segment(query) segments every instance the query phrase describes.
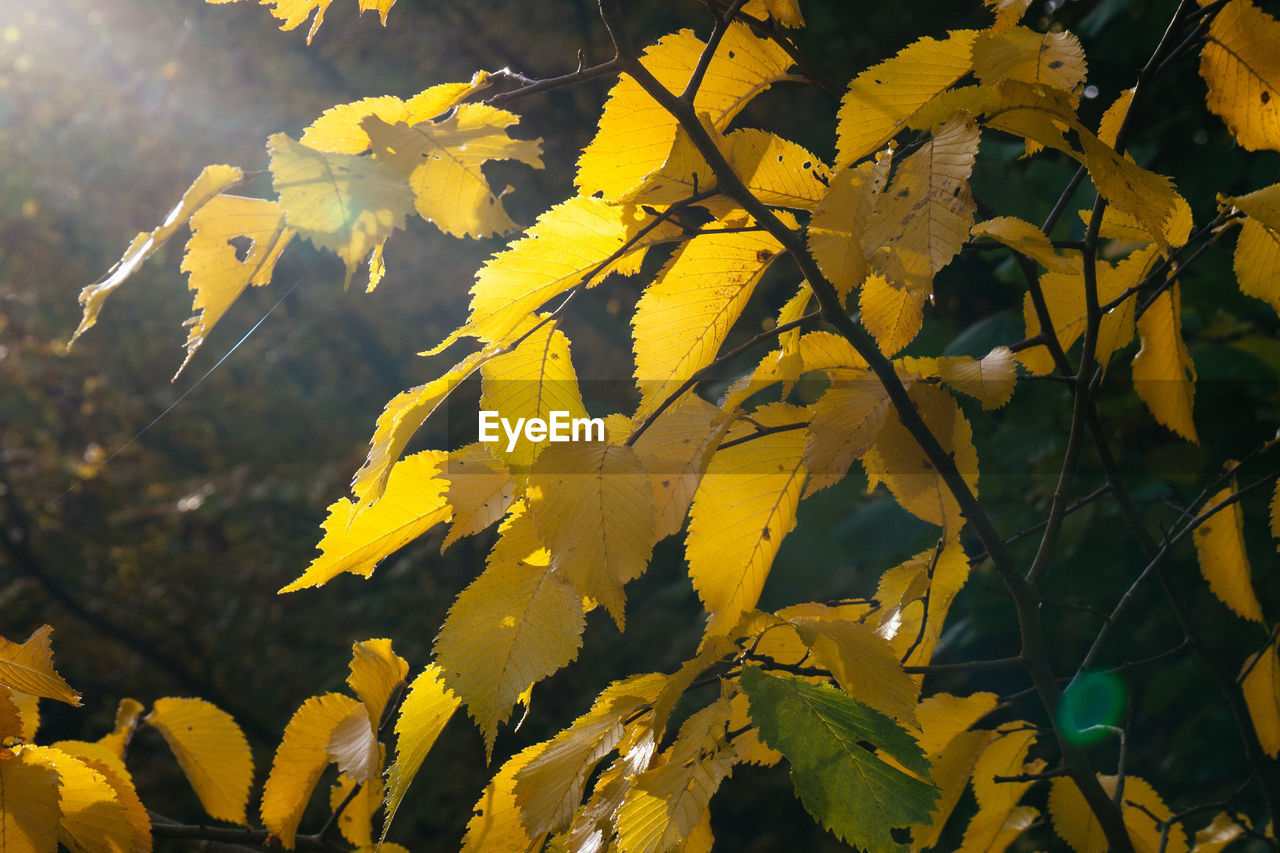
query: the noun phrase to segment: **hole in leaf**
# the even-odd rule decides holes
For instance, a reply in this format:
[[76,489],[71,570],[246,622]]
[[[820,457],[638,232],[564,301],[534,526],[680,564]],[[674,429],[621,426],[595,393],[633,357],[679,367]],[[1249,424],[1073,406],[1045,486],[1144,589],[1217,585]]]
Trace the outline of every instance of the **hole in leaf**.
[[241,263],[245,262],[254,244],[252,239],[244,235],[240,235],[227,240],[227,244],[232,247],[235,253],[236,260]]
[[1269,91],[1265,90],[1261,92],[1261,100],[1263,104],[1269,103],[1271,97]]

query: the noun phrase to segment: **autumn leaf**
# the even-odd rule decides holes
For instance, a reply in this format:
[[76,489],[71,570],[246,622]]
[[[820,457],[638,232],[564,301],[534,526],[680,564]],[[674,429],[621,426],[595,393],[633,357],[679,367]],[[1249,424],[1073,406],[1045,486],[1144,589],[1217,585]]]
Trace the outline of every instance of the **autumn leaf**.
[[997,217],[976,224],[970,229],[973,237],[989,237],[1032,259],[1051,272],[1070,275],[1079,270],[1080,262],[1077,257],[1071,257],[1057,253],[1047,235],[1030,223],[1015,217]]
[[1008,79],[1020,80],[1034,84],[1044,84],[1054,88],[1070,92],[1084,81],[1087,71],[1084,52],[1076,36],[1067,31],[1043,33],[1019,26],[999,32],[984,33],[975,40],[973,47],[973,71],[982,83],[992,85]]
[[1280,755],[1280,659],[1275,642],[1271,642],[1262,650],[1246,662],[1243,668],[1244,673],[1241,687],[1253,726],[1263,750],[1273,759]]
[[[1253,590],[1249,563],[1245,550],[1243,531],[1243,515],[1239,501],[1233,501],[1198,525],[1193,534],[1201,572],[1213,593],[1237,614],[1243,618],[1265,624],[1262,611]],[[1216,508],[1235,494],[1234,481],[1231,486],[1223,489],[1208,499],[1203,506],[1207,509]]]
[[886,156],[873,161],[869,160],[841,170],[830,176],[828,189],[814,213],[808,231],[809,249],[822,272],[835,287],[843,300],[866,278],[867,264],[862,240],[878,195],[887,181],[891,158]]
[[[1188,849],[1186,834],[1181,822],[1172,824],[1165,840],[1157,821],[1167,821],[1174,815],[1149,783],[1136,775],[1125,775],[1124,780],[1122,817],[1135,848],[1140,853],[1156,853],[1161,850],[1170,853],[1185,853]],[[1049,797],[1049,809],[1054,831],[1078,853],[1089,853],[1106,847],[1106,842],[1100,825],[1073,781],[1066,776],[1053,779]],[[1117,777],[1100,775],[1099,780],[1108,795],[1114,794]]]
[[261,813],[263,823],[286,849],[293,849],[298,825],[321,774],[330,762],[328,747],[337,726],[354,713],[365,714],[364,709],[358,701],[342,694],[329,693],[308,698],[286,725],[282,740],[274,756],[271,771],[262,790]]
[[761,130],[746,128],[733,131],[726,135],[729,162],[749,190],[763,203],[792,209],[813,210],[826,196],[831,177],[830,169],[822,160],[798,144]]
[[[929,781],[929,765],[915,740],[888,718],[829,686],[812,684],[796,677],[771,675],[755,667],[743,667],[742,682],[750,701],[751,718],[768,744],[782,752],[791,764],[793,785],[808,811],[839,838],[873,853],[899,850],[889,830],[929,820],[938,793]],[[915,777],[885,763],[872,751],[862,747],[865,741],[894,759]]]
[[44,625],[37,629],[21,644],[14,643],[0,636],[0,684],[31,695],[53,699],[76,706],[81,705],[81,698],[54,669],[51,641],[52,626]]
[[972,782],[979,809],[966,828],[963,844],[963,850],[989,850],[1022,796],[1032,786],[1030,781],[998,781],[996,777],[1015,777],[1024,774],[1028,751],[1036,742],[1036,734],[1025,723],[1015,722],[1002,725],[997,731],[997,739],[990,743],[978,758],[973,771]]
[[388,702],[403,683],[409,668],[408,663],[392,650],[391,641],[385,638],[377,638],[353,644],[353,656],[349,666],[348,685],[360,700],[367,711],[369,724],[375,731],[381,723]]
[[945,40],[924,37],[905,48],[892,58],[864,71],[852,81],[843,97],[837,117],[837,169],[846,166],[876,151],[901,130],[912,115],[970,71],[972,67],[971,54],[978,31],[961,30],[949,32]]
[[[529,836],[516,801],[515,789],[517,777],[532,760],[540,755],[546,744],[538,743],[525,748],[506,761],[489,781],[474,808],[472,817],[468,822],[462,845],[462,853],[485,853],[492,850],[528,850],[536,848],[535,840]],[[545,833],[538,833],[537,838],[539,844]]]
[[633,449],[602,442],[549,444],[539,455],[529,474],[530,513],[540,538],[551,555],[551,567],[581,593],[604,605],[621,631],[624,621],[624,584],[644,573],[655,541],[653,494],[648,475]]
[[1280,234],[1252,217],[1244,221],[1241,227],[1234,256],[1234,267],[1241,293],[1266,301],[1276,312],[1280,313],[1280,240]]
[[1280,22],[1248,0],[1232,0],[1213,17],[1201,56],[1200,74],[1209,87],[1206,99],[1208,109],[1223,119],[1238,142],[1248,151],[1280,148],[1280,76],[1280,56],[1273,48],[1280,35]]
[[318,248],[335,252],[347,267],[345,283],[349,284],[357,266],[373,257],[372,270],[379,266],[382,247],[392,232],[404,227],[405,217],[413,208],[413,195],[403,176],[381,160],[353,155],[316,151],[279,132],[267,140],[274,188],[287,225]]
[[788,619],[801,638],[811,648],[814,662],[830,671],[838,685],[853,698],[889,717],[911,726],[916,725],[915,709],[919,696],[919,687],[904,670],[891,646],[871,628],[859,622],[835,618],[819,618],[809,615]]
[[531,686],[576,658],[585,626],[582,595],[549,565],[551,558],[537,534],[533,520],[522,510],[504,523],[485,570],[457,597],[435,641],[435,652],[446,686],[460,697],[486,738],[486,748],[491,750],[498,726],[509,717],[513,705]]
[[202,699],[162,698],[154,703],[144,722],[162,735],[208,814],[214,818],[244,825],[248,823],[246,811],[249,794],[253,781],[253,763],[247,740],[230,715]]
[[460,699],[445,686],[440,668],[433,663],[415,678],[402,704],[395,728],[397,738],[396,757],[387,774],[386,813],[382,834],[384,840],[394,817],[408,788],[434,744],[460,704]]
[[162,224],[149,232],[141,232],[134,237],[124,255],[103,279],[82,289],[78,299],[84,310],[83,317],[67,346],[74,344],[75,340],[95,324],[106,298],[139,268],[144,261],[159,248],[201,208],[211,200],[243,179],[245,174],[239,168],[226,165],[211,165],[206,167],[186,191],[181,200],[169,213]]
[[59,841],[67,849],[75,851],[133,851],[137,853],[150,847],[150,839],[140,837],[115,789],[103,774],[84,761],[55,748],[29,745],[20,748],[24,756],[44,765],[56,773],[58,779]]
[[9,752],[0,752],[0,800],[0,836],[5,842],[5,850],[39,853],[57,853],[60,817],[59,790],[60,776],[42,752],[23,748]]
[[[294,29],[311,17],[312,21],[307,37],[308,45],[323,22],[325,13],[332,0],[258,0],[263,5],[271,5],[271,14],[282,21],[280,29],[286,31]],[[383,26],[385,26],[387,14],[396,0],[358,0],[360,13],[369,10],[374,10],[378,12]],[[235,2],[242,0],[205,0],[209,3],[220,4]]]
[[450,453],[442,476],[448,484],[446,500],[455,517],[441,546],[442,551],[459,539],[480,532],[499,520],[506,514],[514,499],[515,485],[509,470],[482,443],[473,443]]
[[406,178],[414,196],[415,210],[426,220],[452,236],[482,237],[509,232],[516,227],[503,208],[500,193],[494,193],[480,167],[489,161],[514,160],[542,169],[540,142],[512,138],[506,130],[520,120],[515,114],[481,104],[460,104],[441,120],[410,124],[402,121],[392,124],[373,114],[360,123],[371,142],[375,157]]
[[1193,443],[1200,442],[1193,419],[1196,372],[1182,336],[1181,297],[1179,285],[1175,284],[1160,294],[1138,320],[1138,331],[1143,346],[1133,359],[1133,376],[1135,389],[1156,420]]

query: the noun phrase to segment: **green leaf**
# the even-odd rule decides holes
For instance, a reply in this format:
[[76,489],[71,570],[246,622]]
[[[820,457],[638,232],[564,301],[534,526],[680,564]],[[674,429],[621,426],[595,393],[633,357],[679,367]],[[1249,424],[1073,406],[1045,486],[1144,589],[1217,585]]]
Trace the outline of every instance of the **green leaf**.
[[873,853],[905,849],[890,835],[890,829],[929,821],[937,796],[935,787],[880,760],[864,743],[871,744],[920,777],[929,779],[929,765],[915,739],[892,720],[831,687],[788,676],[772,676],[755,667],[744,667],[741,680],[748,697],[751,717],[767,745],[782,752],[790,760],[795,791],[811,814],[841,839]]

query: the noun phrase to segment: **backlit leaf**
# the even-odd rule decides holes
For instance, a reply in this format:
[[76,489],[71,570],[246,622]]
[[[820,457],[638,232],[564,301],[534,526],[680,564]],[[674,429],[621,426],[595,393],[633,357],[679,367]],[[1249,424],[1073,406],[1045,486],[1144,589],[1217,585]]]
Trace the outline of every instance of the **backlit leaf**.
[[1000,32],[1016,24],[1031,4],[1031,0],[984,0],[984,5],[995,13],[995,20],[992,26],[991,31]]
[[1143,346],[1133,359],[1132,368],[1135,389],[1156,420],[1188,440],[1198,444],[1198,437],[1193,419],[1195,388],[1195,369],[1182,336],[1180,285],[1176,284],[1160,294],[1139,319],[1137,327]]
[[1280,754],[1280,657],[1277,653],[1277,645],[1272,641],[1256,656],[1252,656],[1243,667],[1249,671],[1240,684],[1258,740],[1264,751],[1274,759]]
[[370,138],[375,157],[406,178],[413,192],[415,209],[425,219],[452,236],[481,237],[504,233],[516,227],[503,208],[500,192],[494,193],[480,167],[489,161],[514,160],[541,169],[541,147],[539,141],[514,139],[507,132],[520,119],[515,114],[482,104],[461,104],[439,121],[425,120],[412,125],[402,121],[391,124],[374,114],[364,119],[361,125]]
[[392,650],[391,640],[383,638],[353,643],[353,655],[349,668],[347,683],[367,710],[370,724],[375,730],[380,725],[387,703],[404,680],[409,668],[407,662]]
[[932,778],[939,791],[938,807],[930,822],[918,824],[912,829],[912,850],[917,851],[932,847],[936,844],[959,799],[967,788],[977,762],[996,733],[988,731],[963,731],[956,734],[939,753],[929,753]]
[[498,725],[507,719],[515,702],[529,687],[576,658],[584,625],[582,595],[559,574],[548,567],[550,560],[527,513],[506,521],[484,571],[460,594],[452,606],[436,640],[435,651],[445,684],[466,703],[468,711],[485,735],[487,748],[491,749]]
[[1192,853],[1219,853],[1231,843],[1243,835],[1245,831],[1241,825],[1224,812],[1220,812],[1209,825],[1196,832]]
[[882,157],[842,169],[830,177],[828,189],[814,213],[808,231],[808,244],[815,261],[843,299],[866,278],[866,261],[862,242],[877,196],[887,180],[891,157]]
[[997,347],[980,360],[966,357],[944,357],[936,359],[936,375],[951,388],[979,400],[985,410],[1000,408],[1011,399],[1017,380],[1016,362],[1012,353],[1007,347]]
[[[510,423],[537,418],[549,422],[552,412],[566,413],[570,419],[587,418],[571,356],[569,339],[550,321],[534,331],[514,349],[496,356],[481,366],[482,382],[480,410],[494,412]],[[543,443],[531,441],[521,432],[513,449],[509,450],[509,436],[500,428],[496,428],[497,441],[487,446],[513,470],[527,470]]]
[[1105,144],[1079,123],[1074,126],[1083,149],[1086,165],[1100,195],[1120,209],[1132,215],[1167,254],[1168,242],[1164,236],[1169,223],[1179,208],[1179,196],[1168,178],[1140,167],[1130,160],[1118,155],[1112,147]]
[[21,644],[14,643],[0,636],[0,684],[35,696],[53,699],[76,706],[81,705],[81,698],[54,669],[51,641],[52,627],[46,624],[37,629]]
[[837,168],[846,166],[879,149],[905,126],[910,116],[970,71],[972,66],[971,53],[978,31],[961,30],[949,32],[946,40],[922,38],[900,51],[896,56],[862,72],[850,84],[837,115]]
[[665,676],[650,674],[634,676],[612,684],[601,693],[589,711],[575,720],[569,727],[544,744],[516,775],[515,794],[528,833],[534,837],[565,828],[582,799],[586,783],[598,762],[620,743],[625,733],[623,721],[654,701],[666,681]]
[[14,692],[9,688],[0,686],[0,743],[4,743],[8,738],[24,739],[24,725],[19,707],[12,697]]
[[118,758],[123,760],[125,756],[125,751],[138,724],[145,707],[135,700],[128,698],[121,700],[118,706],[113,731],[100,738],[98,742]]
[[399,461],[392,467],[385,492],[376,504],[357,515],[357,508],[346,498],[331,505],[323,527],[325,534],[317,546],[322,552],[299,578],[281,589],[281,593],[322,585],[345,571],[368,579],[379,561],[398,550],[439,523],[449,520],[452,514],[445,495],[448,484],[440,475],[448,454],[442,451],[424,451]]
[[916,725],[915,711],[920,687],[906,673],[890,645],[865,624],[848,620],[815,618],[811,616],[789,619],[802,639],[812,650],[814,662],[830,671],[841,688],[852,697],[885,715],[912,726]]
[[[1186,833],[1181,823],[1173,823],[1166,841],[1162,841],[1158,822],[1171,818],[1173,813],[1149,784],[1140,777],[1126,774],[1124,781],[1122,815],[1127,831],[1138,853],[1186,853],[1188,846]],[[1078,853],[1089,853],[1106,848],[1106,842],[1100,825],[1073,781],[1065,776],[1053,780],[1049,798],[1049,808],[1054,830]],[[1108,795],[1114,794],[1117,777],[1100,775],[1099,780]]]
[[478,533],[499,520],[506,514],[514,497],[515,486],[510,472],[483,444],[473,443],[450,453],[442,475],[448,484],[446,500],[452,509],[454,517],[450,529],[441,546],[442,550],[460,538]]
[[637,413],[641,418],[651,412],[695,372],[712,362],[760,280],[782,247],[771,235],[751,231],[721,234],[703,234],[687,242],[673,256],[639,300],[633,319],[637,383],[643,398]]
[[1206,103],[1210,111],[1222,118],[1238,142],[1247,150],[1280,149],[1280,55],[1273,48],[1280,36],[1280,22],[1248,0],[1232,0],[1213,17],[1206,43],[1201,54],[1200,73],[1208,85]]
[[683,724],[675,741],[655,762],[653,766],[637,775],[617,814],[619,849],[625,853],[654,853],[674,849],[692,834],[706,812],[710,800],[734,764],[734,751],[725,741],[726,726],[729,716],[729,698],[723,695],[720,700],[690,716]]
[[[782,540],[794,528],[796,511],[807,472],[802,458],[807,436],[800,429],[768,434],[716,452],[693,500],[686,550],[693,584],[709,616],[706,634],[726,633],[734,627],[742,613],[756,605]],[[804,411],[781,403],[757,410],[752,419],[766,428],[804,420]],[[751,434],[754,428],[744,427],[731,432],[729,438]]]
[[1280,314],[1280,235],[1252,217],[1244,221],[1240,231],[1234,256],[1234,267],[1239,284],[1242,293],[1265,301]]
[[923,326],[923,309],[930,296],[929,289],[912,289],[907,284],[887,280],[882,274],[876,273],[865,278],[862,287],[859,302],[862,323],[873,335],[881,351],[888,356],[896,354],[911,342]]
[[1024,723],[1008,723],[999,728],[1000,736],[986,748],[976,762],[973,774],[973,787],[980,810],[971,820],[965,832],[963,849],[967,851],[986,851],[991,847],[1020,798],[1032,786],[1030,781],[997,781],[995,777],[1008,777],[1022,775],[1028,751],[1036,741],[1035,732]]
[[[485,853],[496,850],[532,850],[539,846],[526,830],[515,796],[516,777],[532,760],[540,755],[546,745],[539,743],[525,748],[507,761],[491,779],[474,808],[474,812],[468,823],[462,845],[462,853]],[[544,833],[538,833],[539,845]]]
[[397,740],[395,761],[387,774],[386,817],[383,828],[383,839],[409,786],[442,731],[460,704],[458,697],[446,687],[440,667],[433,663],[415,678],[402,704],[395,728]]
[[1087,72],[1084,52],[1077,37],[1066,31],[1043,33],[1023,27],[1016,27],[997,33],[984,33],[977,38],[973,46],[973,67],[975,75],[985,84],[995,84],[1007,79],[1015,79],[1034,84],[1044,84],[1057,89],[1072,91],[1084,80]]
[[604,605],[621,630],[624,620],[624,584],[644,573],[655,541],[653,494],[647,473],[632,448],[596,443],[549,444],[537,457],[529,476],[530,512],[539,536],[551,555],[551,567],[583,594]]
[[239,168],[226,165],[211,165],[205,167],[161,225],[149,232],[141,232],[134,237],[125,253],[104,278],[83,288],[78,298],[84,310],[83,317],[68,345],[73,344],[77,338],[94,325],[105,301],[112,291],[135,272],[147,258],[161,246],[203,206],[222,192],[240,182],[245,177]]
[[[1238,615],[1249,620],[1264,623],[1262,611],[1253,590],[1249,563],[1245,550],[1243,531],[1243,515],[1239,501],[1235,501],[1196,527],[1193,534],[1200,568],[1212,592]],[[1213,508],[1231,496],[1235,490],[1234,483],[1220,491],[1205,502],[1203,509]]]
[[[121,760],[102,744],[80,741],[61,741],[52,745],[54,749],[74,757],[103,778],[112,790],[115,802],[124,809],[125,817],[129,825],[129,845],[120,845],[120,849],[131,850],[137,853],[149,853],[152,849],[152,824],[147,810],[139,798],[131,775]],[[107,839],[123,839],[125,835],[116,820],[114,807],[94,808],[92,803],[104,795],[98,788],[95,796],[90,797],[90,807],[80,811],[86,820],[105,825]],[[89,819],[90,812],[95,816]]]
[[[332,0],[259,0],[260,4],[271,6],[271,14],[282,21],[281,30],[292,30],[312,18],[307,37],[308,45],[323,22],[324,16]],[[396,0],[358,0],[360,13],[369,10],[374,10],[378,12],[381,22],[385,27],[387,14]],[[207,3],[219,4],[234,2],[241,2],[241,0],[206,0]]]
[[381,770],[381,754],[374,729],[370,726],[368,711],[358,702],[334,727],[326,747],[327,756],[337,767],[341,775],[366,784],[377,778]]
[[1014,217],[998,217],[975,224],[970,230],[974,237],[991,237],[1033,260],[1050,271],[1069,275],[1080,269],[1079,258],[1059,254],[1053,247],[1051,241],[1041,230],[1030,223]]
[[[138,837],[125,808],[118,799],[115,790],[103,775],[72,755],[51,747],[25,746],[20,749],[23,757],[41,763],[57,775],[59,809],[58,840],[61,845],[76,853],[96,853],[100,851],[141,851],[149,844]],[[21,830],[14,849],[23,851]]]
[[189,274],[188,288],[195,292],[192,317],[185,323],[191,327],[186,344],[186,355],[179,374],[229,307],[249,285],[261,286],[269,283],[280,255],[295,233],[284,225],[284,214],[275,202],[223,194],[212,199],[195,212],[190,221],[192,235],[186,246],[181,269]]
[[246,807],[253,780],[253,763],[247,740],[231,716],[204,700],[191,698],[161,698],[154,703],[144,722],[158,731],[166,741],[207,813],[214,818],[243,825],[247,824]]
[[950,606],[967,581],[971,569],[962,547],[957,541],[943,541],[935,547],[922,552],[882,574],[875,596],[881,603],[881,618],[876,632],[891,642],[895,650],[910,665],[928,664],[944,628]]
[[595,850],[615,836],[616,815],[624,800],[634,788],[637,775],[649,768],[656,748],[654,736],[651,730],[635,740],[634,744],[622,745],[619,750],[620,754],[610,766],[600,773],[588,801],[574,814],[567,836],[569,850],[582,851]]
[[[583,196],[601,195],[605,201],[617,201],[642,185],[647,177],[664,166],[677,139],[677,120],[646,93],[636,81],[624,73],[612,89],[599,122],[599,131],[579,159],[576,183]],[[742,22],[731,24],[711,61],[692,105],[697,115],[707,114],[713,127],[722,132],[750,100],[784,77],[793,60],[783,49],[771,41],[757,37]],[[706,45],[689,30],[682,30],[645,49],[641,58],[642,65],[668,90],[681,92]]]
[[663,412],[633,445],[638,458],[648,472],[654,495],[655,517],[655,542],[679,531],[716,446],[729,426],[729,422],[714,423],[717,415],[716,407],[690,392]]
[[[374,816],[383,804],[382,780],[376,776],[366,784],[349,800],[354,786],[358,784],[356,780],[344,775],[330,789],[329,805],[332,812],[346,803],[336,824],[345,839],[361,848],[374,848],[372,825]],[[379,853],[387,853],[385,849]]]
[[336,727],[355,712],[365,713],[358,701],[342,694],[329,693],[308,698],[286,725],[282,741],[275,753],[271,771],[262,791],[261,814],[263,823],[286,849],[293,849],[299,822],[322,773],[330,762],[328,747]]
[[287,225],[318,248],[334,252],[344,261],[348,285],[357,266],[380,249],[392,232],[403,227],[406,215],[413,209],[413,194],[402,176],[386,163],[369,157],[316,151],[278,132],[267,139],[273,182]]
[[[808,812],[841,839],[873,853],[900,850],[889,829],[928,821],[938,795],[929,781],[929,765],[914,739],[888,718],[829,686],[812,684],[795,677],[770,675],[755,667],[743,667],[742,684],[749,698],[751,718],[768,744],[784,753],[792,766],[792,781]],[[873,751],[862,746],[864,741],[879,749],[920,778],[913,777],[879,759]]]
[[776,135],[755,129],[738,129],[725,136],[729,147],[728,158],[735,171],[756,197],[765,204],[789,208],[813,210],[826,194],[831,175],[829,167],[820,159],[799,145]]
[[891,411],[892,405],[883,387],[867,371],[859,378],[833,383],[813,407],[809,435],[804,452],[804,461],[810,472],[810,481],[805,491],[806,496],[836,483],[844,477],[854,461],[871,449]]
[[946,693],[937,693],[922,700],[915,711],[922,733],[919,739],[921,748],[930,755],[940,752],[956,735],[968,729],[996,708],[999,699],[993,692],[978,692],[965,697],[961,697]]
[[59,801],[59,776],[38,748],[25,747],[12,752],[0,751],[0,839],[4,840],[6,853],[11,850],[21,853],[57,853],[60,814]]
[[469,83],[449,83],[432,86],[406,101],[391,95],[365,98],[358,101],[329,108],[304,131],[300,139],[301,144],[317,150],[336,153],[359,154],[368,151],[371,145],[369,136],[361,126],[362,121],[369,116],[376,116],[389,124],[400,122],[412,125],[440,116],[474,93],[490,85],[486,72],[478,72]]

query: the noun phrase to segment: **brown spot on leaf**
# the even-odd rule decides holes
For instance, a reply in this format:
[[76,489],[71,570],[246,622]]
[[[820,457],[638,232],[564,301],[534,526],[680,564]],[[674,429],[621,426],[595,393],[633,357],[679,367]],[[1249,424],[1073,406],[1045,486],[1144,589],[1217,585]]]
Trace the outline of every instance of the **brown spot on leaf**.
[[757,251],[756,256],[757,261],[764,262],[769,260],[775,255],[772,251],[765,249],[761,249]]
[[1064,63],[1060,60],[1054,60],[1049,63],[1049,68],[1054,70],[1058,69],[1062,67]]
[[762,535],[761,533],[762,540],[767,541],[771,541],[771,534],[768,528],[766,527],[762,529]]
[[1271,97],[1269,91],[1263,90],[1261,94],[1261,100],[1263,104],[1269,103]]

